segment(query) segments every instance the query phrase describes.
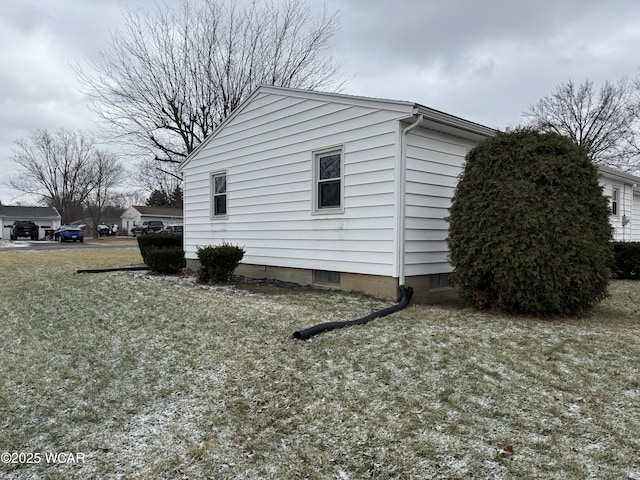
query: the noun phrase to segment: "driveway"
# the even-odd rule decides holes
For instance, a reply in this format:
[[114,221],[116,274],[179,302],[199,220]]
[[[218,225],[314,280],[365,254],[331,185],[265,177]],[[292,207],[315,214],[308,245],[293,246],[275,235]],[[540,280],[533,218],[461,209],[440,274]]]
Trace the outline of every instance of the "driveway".
[[137,247],[137,244],[128,239],[111,241],[90,240],[82,243],[76,242],[58,242],[47,240],[32,241],[28,240],[19,240],[13,241],[0,239],[0,251],[17,250],[51,250],[68,249],[123,248]]

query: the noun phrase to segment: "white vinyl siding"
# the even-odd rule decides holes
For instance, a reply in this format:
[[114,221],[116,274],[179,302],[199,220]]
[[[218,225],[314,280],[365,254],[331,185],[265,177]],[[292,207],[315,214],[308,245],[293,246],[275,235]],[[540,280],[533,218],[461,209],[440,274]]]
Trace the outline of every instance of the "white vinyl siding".
[[450,273],[452,268],[448,261],[448,246],[446,240],[448,233],[448,224],[445,219],[448,215],[451,201],[467,151],[476,144],[471,141],[427,129],[416,129],[411,131],[407,139],[406,195],[405,230],[405,272],[406,276]]
[[640,242],[640,191],[634,191],[632,198],[632,212],[630,225],[631,229],[632,241]]
[[[632,185],[622,183],[606,178],[601,177],[600,182],[603,187],[603,193],[609,200],[609,204],[612,210],[609,218],[612,228],[614,240],[619,241],[640,241],[639,237],[635,235],[634,231],[636,220],[634,220],[634,215],[638,215],[634,208],[634,198]],[[616,211],[612,212],[615,204]],[[628,220],[625,225],[625,219]]]
[[[183,167],[185,182],[185,249],[187,258],[194,259],[197,247],[225,241],[243,246],[246,252],[243,262],[251,264],[392,276],[394,271],[394,241],[395,237],[394,178],[398,118],[406,117],[408,112],[381,108],[376,103],[329,101],[305,95],[287,95],[270,92],[259,92]],[[341,145],[341,164],[342,214],[336,216],[313,208],[313,155],[335,145]],[[210,215],[210,172],[226,171],[230,182],[227,194],[228,219],[223,222],[212,221]]]

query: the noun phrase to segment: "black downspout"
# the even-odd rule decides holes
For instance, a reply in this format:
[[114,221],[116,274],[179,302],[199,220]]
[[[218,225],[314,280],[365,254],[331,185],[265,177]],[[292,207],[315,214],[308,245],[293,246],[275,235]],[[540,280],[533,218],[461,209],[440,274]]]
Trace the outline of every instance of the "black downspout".
[[302,340],[306,340],[313,336],[323,332],[356,325],[362,325],[374,319],[383,317],[403,309],[409,305],[413,294],[413,288],[400,285],[401,294],[401,298],[399,303],[395,305],[371,314],[362,318],[350,321],[332,322],[324,323],[302,330],[297,331],[293,333],[293,338]]

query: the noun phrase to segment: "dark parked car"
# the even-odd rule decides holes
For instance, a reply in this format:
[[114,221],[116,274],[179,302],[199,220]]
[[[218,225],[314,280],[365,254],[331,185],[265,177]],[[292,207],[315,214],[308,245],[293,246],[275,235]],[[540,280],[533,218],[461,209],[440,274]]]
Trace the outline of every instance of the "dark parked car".
[[161,221],[144,221],[141,225],[137,225],[130,229],[130,234],[133,236],[142,235],[150,233],[154,233],[161,232],[164,228],[164,223]]
[[57,229],[54,233],[54,241],[64,242],[70,240],[74,242],[78,241],[83,243],[84,234],[80,227],[63,225]]
[[11,228],[10,237],[11,240],[16,240],[21,237],[28,237],[32,240],[38,240],[39,236],[39,226],[32,221],[15,221]]
[[163,232],[166,233],[183,234],[183,225],[171,225],[164,227]]

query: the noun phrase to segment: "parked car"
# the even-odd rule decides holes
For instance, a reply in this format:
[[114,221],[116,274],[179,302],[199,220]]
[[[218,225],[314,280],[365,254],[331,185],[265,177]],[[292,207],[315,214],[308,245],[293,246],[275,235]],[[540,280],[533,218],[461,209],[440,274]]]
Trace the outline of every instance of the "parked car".
[[11,228],[10,237],[11,240],[16,240],[21,237],[28,237],[32,240],[38,240],[39,236],[39,226],[32,221],[15,221]]
[[164,223],[161,221],[145,221],[140,225],[136,225],[130,229],[130,233],[132,236],[161,232],[164,228]]
[[97,228],[98,236],[106,236],[111,235],[111,228],[105,224],[101,224],[96,227]]
[[169,225],[165,227],[164,226],[163,232],[166,233],[183,234],[183,225]]
[[54,241],[64,242],[70,240],[74,242],[78,241],[83,242],[84,237],[84,233],[80,227],[74,226],[63,225],[57,229],[54,233]]
[[109,226],[105,224],[100,224],[95,228],[97,228],[98,236],[113,236],[117,235],[118,231],[118,227],[115,223],[110,226]]

